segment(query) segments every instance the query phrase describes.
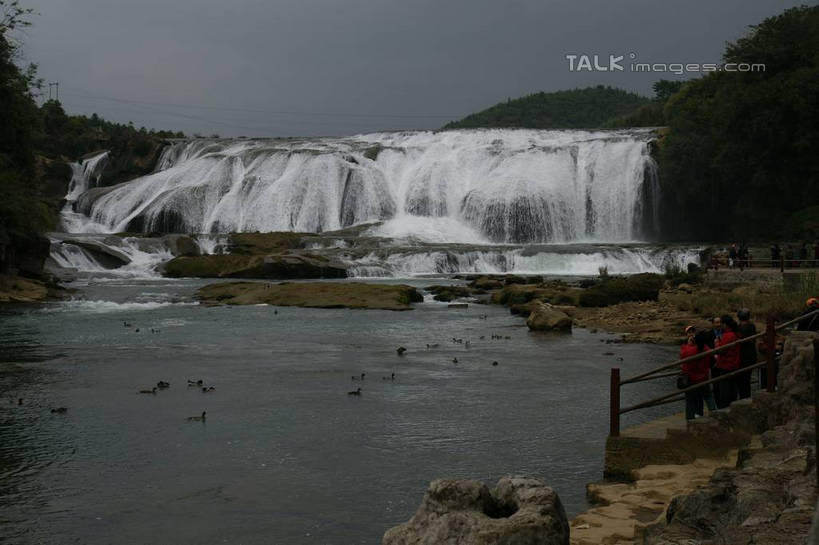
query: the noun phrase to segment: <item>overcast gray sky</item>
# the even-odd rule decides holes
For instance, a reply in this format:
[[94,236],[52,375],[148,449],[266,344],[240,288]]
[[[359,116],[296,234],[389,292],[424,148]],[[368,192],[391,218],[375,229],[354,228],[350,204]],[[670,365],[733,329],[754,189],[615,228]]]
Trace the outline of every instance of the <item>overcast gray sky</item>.
[[[98,114],[112,120],[193,133],[250,136],[337,135],[396,129],[433,128],[503,100],[531,93],[606,84],[650,95],[651,83],[665,75],[629,72],[628,53],[637,54],[636,62],[719,62],[726,41],[733,41],[747,31],[747,27],[798,3],[780,0],[506,0],[22,0],[39,12],[25,38],[25,59],[38,63],[43,79],[60,82],[60,98],[69,113]],[[625,55],[626,70],[619,72],[570,72],[566,54]]]

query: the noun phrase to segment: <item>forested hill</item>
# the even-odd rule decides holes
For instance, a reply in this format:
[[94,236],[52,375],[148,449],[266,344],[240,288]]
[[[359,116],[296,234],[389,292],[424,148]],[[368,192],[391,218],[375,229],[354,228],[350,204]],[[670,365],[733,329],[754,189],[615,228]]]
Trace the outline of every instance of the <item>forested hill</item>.
[[544,129],[597,128],[604,126],[610,119],[625,115],[650,102],[648,98],[616,88],[601,85],[594,87],[546,93],[542,92],[503,102],[454,122],[445,125],[443,129],[468,128],[488,128],[511,127]]

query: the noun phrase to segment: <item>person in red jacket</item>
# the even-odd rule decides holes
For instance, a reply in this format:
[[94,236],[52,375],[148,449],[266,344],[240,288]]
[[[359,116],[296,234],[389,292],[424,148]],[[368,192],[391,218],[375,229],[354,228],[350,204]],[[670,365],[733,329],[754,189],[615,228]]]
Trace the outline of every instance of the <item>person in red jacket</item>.
[[[691,420],[704,414],[704,402],[706,403],[710,411],[716,410],[714,399],[708,384],[698,389],[685,392],[686,410],[686,419]],[[681,364],[682,371],[688,378],[689,387],[709,380],[710,356],[703,357]],[[680,359],[685,359],[708,350],[705,339],[705,335],[696,332],[695,326],[688,326],[685,330],[687,340],[680,349]]]
[[[715,367],[711,370],[714,378],[721,376],[739,369],[740,365],[740,345],[736,345],[717,354]],[[717,407],[721,409],[729,406],[737,397],[737,377],[732,377],[720,382],[716,402]],[[721,318],[722,335],[716,344],[716,348],[730,344],[740,340],[737,333],[738,325],[731,315],[726,315]]]

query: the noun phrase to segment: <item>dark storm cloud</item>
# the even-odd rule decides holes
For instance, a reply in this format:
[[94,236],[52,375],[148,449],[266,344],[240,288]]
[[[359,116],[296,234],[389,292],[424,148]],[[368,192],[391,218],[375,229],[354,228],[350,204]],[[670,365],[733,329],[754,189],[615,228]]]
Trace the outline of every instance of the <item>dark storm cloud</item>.
[[116,121],[133,121],[136,125],[222,135],[304,135],[341,134],[405,128],[433,128],[504,99],[529,93],[605,84],[650,95],[651,82],[669,75],[628,72],[570,72],[565,54],[627,55],[632,51],[641,62],[719,62],[725,43],[742,35],[748,26],[798,3],[775,0],[670,1],[546,0],[485,1],[481,0],[23,0],[40,13],[25,39],[27,60],[39,63],[42,78],[60,82],[61,98],[69,113],[98,113]]

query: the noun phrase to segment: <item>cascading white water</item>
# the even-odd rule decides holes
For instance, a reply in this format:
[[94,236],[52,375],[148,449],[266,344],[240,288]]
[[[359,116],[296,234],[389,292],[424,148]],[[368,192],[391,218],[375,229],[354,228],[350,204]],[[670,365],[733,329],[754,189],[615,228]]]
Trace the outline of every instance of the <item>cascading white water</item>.
[[472,273],[501,274],[505,273],[578,276],[597,276],[601,267],[605,267],[610,274],[662,273],[668,268],[686,269],[689,264],[699,264],[699,250],[692,248],[656,248],[646,247],[632,248],[603,247],[597,248],[584,248],[571,251],[557,251],[553,249],[539,249],[523,248],[503,249],[493,248],[464,250],[402,251],[383,256],[373,253],[353,261],[348,275],[358,277],[407,277],[421,275]]
[[65,236],[53,233],[51,237],[50,263],[46,263],[52,271],[61,275],[67,272],[98,277],[127,278],[148,278],[161,276],[157,271],[158,266],[174,257],[172,251],[162,239],[131,237],[114,237],[103,235]]
[[100,232],[105,232],[105,226],[96,225],[86,216],[75,212],[74,207],[78,198],[91,188],[99,185],[102,172],[108,162],[109,152],[104,151],[80,161],[68,164],[72,171],[72,177],[69,183],[68,191],[65,197],[65,203],[60,216],[60,223],[64,231],[77,233]]
[[384,222],[370,231],[372,235],[442,242],[485,243],[606,241],[623,242],[646,237],[645,226],[653,224],[656,177],[645,175],[653,163],[649,153],[650,131],[551,131],[506,129],[433,132],[380,133],[345,138],[249,140],[198,140],[177,142],[165,150],[154,173],[112,188],[93,189],[80,197],[76,208],[109,232],[134,231],[213,233],[260,231],[293,231],[322,232],[370,222]]

